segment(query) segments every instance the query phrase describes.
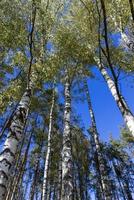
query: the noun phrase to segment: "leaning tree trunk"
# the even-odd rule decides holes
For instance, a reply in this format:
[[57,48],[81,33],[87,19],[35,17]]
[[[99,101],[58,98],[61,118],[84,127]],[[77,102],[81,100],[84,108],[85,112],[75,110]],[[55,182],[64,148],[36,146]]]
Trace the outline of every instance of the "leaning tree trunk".
[[72,171],[73,167],[72,158],[71,138],[70,120],[71,108],[71,104],[70,89],[71,85],[70,85],[68,77],[66,75],[65,90],[65,101],[64,118],[64,123],[63,140],[62,158],[62,196],[61,194],[62,198],[60,199],[65,200],[72,200],[73,198],[73,180]]
[[21,140],[23,135],[23,131],[26,121],[29,109],[31,93],[31,89],[27,89],[23,96],[22,97],[20,102],[15,112],[10,125],[9,128],[9,133],[5,142],[4,147],[1,153],[0,154],[0,200],[4,200],[6,193],[7,189],[7,185],[10,173],[10,170],[13,164],[17,150],[18,145]]
[[84,88],[86,93],[87,99],[89,110],[91,120],[92,128],[91,130],[93,137],[95,145],[95,146],[97,157],[99,168],[100,175],[102,188],[104,194],[104,198],[107,200],[111,200],[112,199],[111,192],[109,185],[107,174],[106,166],[105,165],[101,150],[100,143],[97,130],[95,118],[94,113],[92,107],[92,103],[91,103],[89,91],[87,83],[85,79],[84,80]]
[[49,121],[49,125],[48,140],[48,144],[46,156],[45,165],[44,172],[43,185],[42,196],[42,200],[45,200],[47,197],[47,182],[48,176],[49,164],[51,152],[51,140],[52,136],[53,120],[53,116],[55,101],[55,90],[53,89],[52,103],[50,113]]
[[116,87],[114,82],[108,74],[105,68],[102,63],[100,63],[99,59],[96,57],[94,57],[95,60],[101,73],[105,80],[109,88],[109,89],[113,96],[116,102],[118,107],[119,107],[119,111],[120,110],[126,124],[128,128],[134,137],[134,117],[128,106],[123,97],[121,94],[118,94]]

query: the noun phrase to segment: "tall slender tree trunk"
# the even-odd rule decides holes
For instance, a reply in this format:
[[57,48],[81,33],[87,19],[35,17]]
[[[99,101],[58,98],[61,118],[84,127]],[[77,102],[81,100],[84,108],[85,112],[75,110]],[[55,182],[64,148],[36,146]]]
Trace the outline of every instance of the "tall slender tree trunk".
[[62,164],[61,157],[59,161],[58,172],[58,181],[57,194],[57,200],[61,200],[61,192],[62,178]]
[[76,162],[77,169],[79,184],[79,195],[81,200],[84,199],[84,195],[83,186],[83,182],[81,172],[81,168],[79,164],[79,160],[78,162]]
[[[108,74],[105,68],[102,63],[100,63],[99,59],[96,57],[94,57],[95,60],[101,73],[105,80],[113,97],[115,100],[119,109],[120,110],[126,124],[128,128],[134,137],[134,117],[122,95],[118,93],[114,82],[110,76]],[[123,105],[122,103],[123,101]]]
[[93,110],[91,101],[88,87],[86,80],[84,78],[84,88],[86,93],[87,99],[89,110],[91,121],[92,127],[92,131],[91,129],[93,136],[96,149],[97,158],[99,167],[101,182],[104,195],[105,199],[107,200],[111,200],[112,198],[111,192],[108,181],[107,172],[103,157],[101,151],[100,143],[98,134],[97,129],[95,118]]
[[[134,137],[134,116],[130,110],[128,105],[127,104],[125,100],[121,94],[118,85],[118,80],[114,70],[113,65],[111,61],[110,51],[109,46],[108,35],[107,18],[105,3],[105,1],[104,0],[100,0],[101,4],[101,7],[103,15],[104,33],[104,39],[106,48],[106,52],[104,54],[103,48],[102,51],[106,58],[109,65],[110,70],[113,78],[113,81],[112,79],[108,74],[105,68],[101,62],[100,59],[102,58],[98,59],[99,58],[95,57],[94,58],[97,64],[100,71],[108,85],[109,88],[120,110],[125,122],[127,126],[131,132]],[[134,45],[129,41],[127,36],[124,36],[126,35],[122,33],[122,29],[121,31],[120,29],[121,35],[126,41],[128,46]],[[100,37],[99,35],[99,46],[101,49]],[[101,51],[100,49],[100,53],[101,54]],[[100,57],[102,56],[100,55]]]
[[7,189],[7,185],[10,173],[10,170],[15,158],[15,153],[16,155],[18,145],[21,140],[23,135],[23,131],[24,127],[28,114],[30,102],[31,93],[31,89],[27,89],[22,98],[15,112],[10,125],[9,129],[9,133],[5,142],[4,147],[1,153],[0,154],[0,200],[3,200],[5,197]]
[[65,88],[65,101],[64,118],[64,123],[63,140],[62,158],[62,198],[60,199],[65,200],[72,200],[73,198],[73,180],[72,171],[73,167],[72,158],[71,138],[70,120],[71,110],[71,101],[70,88],[71,86],[68,77],[66,73]]
[[95,177],[95,186],[96,184],[95,190],[95,194],[96,200],[103,200],[103,190],[101,180],[100,171],[99,169],[97,156],[96,151],[96,147],[94,139],[92,134],[89,130],[89,134],[91,135],[90,141],[91,147],[91,153],[89,154],[93,155],[92,159]]
[[[89,190],[88,187],[88,172],[86,173],[85,182],[86,187],[85,196],[85,200],[90,200],[91,199],[88,191]],[[100,198],[100,200],[101,200],[101,199]]]
[[16,163],[15,164],[14,171],[15,171],[13,175],[10,179],[8,186],[8,190],[6,196],[6,200],[8,200],[11,194],[12,189],[13,185],[13,183],[17,175],[19,165],[20,161],[20,157],[21,157],[22,150],[24,143],[25,139],[25,135],[24,134],[23,139],[21,143],[20,147],[17,153],[17,155],[15,159]]
[[0,138],[1,140],[3,136],[5,131],[8,127],[10,123],[13,116],[14,116],[14,112],[15,112],[18,105],[18,103],[14,108],[10,115],[10,117],[9,115],[5,122],[1,130],[0,134]]
[[124,181],[124,185],[123,183],[124,187],[124,190],[126,194],[127,200],[133,200],[133,198],[131,192],[129,188],[129,183],[127,179],[125,180]]
[[131,13],[133,21],[134,21],[134,9],[133,0],[129,0],[129,2]]
[[30,198],[28,199],[33,200],[34,200],[35,191],[37,182],[38,174],[39,170],[40,158],[40,151],[36,156],[36,160],[35,163],[36,161],[35,166],[35,170],[32,184],[30,194]]
[[17,150],[19,142],[21,141],[23,136],[23,132],[27,118],[30,104],[30,102],[32,91],[33,84],[31,80],[32,73],[31,68],[32,68],[33,56],[33,37],[35,21],[36,13],[36,6],[34,0],[32,3],[32,22],[31,27],[32,25],[31,31],[29,34],[29,42],[30,58],[29,67],[27,77],[27,86],[26,90],[21,99],[18,106],[17,107],[15,112],[14,113],[9,126],[9,133],[6,140],[2,151],[0,154],[0,200],[4,200],[6,195],[7,189],[7,185],[10,174],[10,170],[13,164]]
[[114,158],[112,161],[113,168],[118,182],[120,189],[121,194],[122,192],[122,196],[124,200],[126,199],[125,196],[125,195],[121,182],[120,177],[118,175],[116,164]]
[[[24,189],[24,194],[23,198],[26,199],[26,198],[28,191],[29,188],[28,188],[30,180],[29,171],[28,174],[26,174],[25,184]],[[22,178],[23,180],[23,177]]]
[[42,196],[42,200],[45,200],[47,196],[47,182],[48,176],[49,164],[51,152],[51,140],[52,136],[53,120],[53,116],[55,101],[55,90],[53,89],[52,103],[50,113],[49,122],[49,126],[48,139],[48,143],[46,155],[45,165],[44,172],[43,185]]
[[54,182],[53,187],[53,200],[56,200],[56,188],[57,190],[56,186],[56,182]]
[[19,172],[18,177],[17,175],[13,182],[13,185],[11,193],[12,191],[12,193],[10,198],[6,199],[7,200],[13,200],[14,198],[14,196],[16,192],[17,187],[21,179],[22,179],[25,168],[26,163],[27,159],[30,146],[32,136],[32,132],[31,132],[27,146],[25,153],[20,166],[19,168]]
[[52,180],[50,179],[48,183],[48,187],[47,196],[45,200],[51,200],[52,186]]
[[[78,195],[79,191],[78,193],[77,180],[77,174],[75,173],[73,174],[73,178],[74,192],[74,198],[75,200],[79,200],[79,193]],[[73,166],[74,168],[74,165]]]

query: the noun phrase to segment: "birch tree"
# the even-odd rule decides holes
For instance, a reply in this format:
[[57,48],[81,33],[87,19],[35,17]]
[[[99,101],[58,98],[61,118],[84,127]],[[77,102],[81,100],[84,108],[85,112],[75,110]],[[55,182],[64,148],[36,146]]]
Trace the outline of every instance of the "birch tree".
[[84,78],[84,87],[86,94],[88,105],[91,121],[91,128],[90,130],[92,133],[95,146],[97,155],[97,157],[99,168],[101,183],[103,194],[104,195],[103,198],[107,200],[108,199],[112,199],[111,192],[111,190],[109,186],[108,177],[106,169],[104,160],[101,150],[99,138],[97,128],[94,114],[91,101],[88,87],[86,80]]
[[55,89],[53,89],[52,100],[51,111],[50,109],[49,124],[48,139],[47,150],[45,162],[44,172],[43,181],[43,185],[42,196],[42,200],[45,200],[47,196],[47,184],[48,174],[49,164],[51,152],[51,141],[53,129],[52,130],[53,126],[53,115],[55,103]]
[[9,129],[9,133],[5,142],[4,147],[1,153],[0,158],[0,198],[1,200],[5,198],[6,193],[7,189],[7,184],[11,166],[12,166],[15,156],[17,149],[17,147],[22,138],[24,128],[28,114],[29,109],[30,101],[32,90],[32,84],[30,74],[31,76],[31,69],[33,58],[32,51],[33,35],[35,19],[36,9],[36,7],[33,3],[32,20],[32,27],[30,35],[30,47],[31,57],[30,61],[28,74],[27,81],[27,88],[19,103],[18,107],[17,107],[11,122]]
[[70,92],[71,86],[67,72],[66,71],[65,82],[65,90],[64,92],[65,96],[65,100],[64,117],[64,125],[63,138],[63,142],[62,159],[62,191],[61,198],[64,200],[72,200],[73,198],[73,178],[72,171],[73,167],[72,160],[72,155],[71,138],[70,120],[71,110],[71,96]]
[[[108,33],[108,30],[105,31],[106,27],[106,16],[102,18],[102,17],[97,14],[98,13],[96,7],[96,5],[92,3],[93,2],[88,3],[85,1],[81,1],[81,4],[79,3],[74,2],[72,5],[71,10],[70,8],[72,14],[68,17],[68,21],[71,21],[72,27],[71,26],[72,31],[75,29],[76,36],[75,36],[78,41],[82,41],[81,44],[82,46],[87,45],[88,50],[89,48],[89,52],[88,54],[86,50],[84,54],[84,55],[88,55],[87,54],[91,55],[92,53],[92,58],[94,59],[94,63],[92,60],[92,66],[93,64],[97,65],[97,66],[105,80],[112,95],[117,104],[118,107],[124,119],[124,120],[132,134],[133,136],[134,132],[134,117],[125,99],[121,93],[119,89],[118,81],[116,76],[117,76],[112,65],[110,57],[109,43],[106,32]],[[102,46],[100,47],[100,42],[103,42],[102,41],[106,43],[106,55],[105,59],[104,59],[104,55],[101,59],[99,54],[95,52],[97,48],[101,48],[101,52],[102,50]],[[100,35],[101,39],[98,38],[99,29],[103,29],[100,27],[100,23],[104,23],[102,22],[105,21],[105,26],[103,31],[105,32],[105,38],[101,37]],[[106,59],[107,61],[113,77],[110,76],[105,67],[105,60]],[[95,21],[96,19],[98,22],[98,26],[96,26]],[[77,10],[79,7],[79,12],[76,12],[76,8]],[[109,58],[107,55],[107,50],[108,52]],[[80,5],[82,5],[81,7],[80,9]],[[84,16],[82,16],[83,14],[84,12]],[[94,14],[95,11],[95,16]]]

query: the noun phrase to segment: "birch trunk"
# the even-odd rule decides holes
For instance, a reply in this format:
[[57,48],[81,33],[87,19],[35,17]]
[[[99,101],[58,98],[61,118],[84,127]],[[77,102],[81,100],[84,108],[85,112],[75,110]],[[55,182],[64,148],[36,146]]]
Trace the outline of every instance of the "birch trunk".
[[30,103],[31,91],[31,89],[27,89],[22,98],[15,112],[10,125],[9,129],[9,133],[6,140],[2,151],[0,154],[0,200],[4,200],[6,193],[7,189],[7,185],[10,173],[11,165],[12,167],[15,157],[15,153],[16,155],[18,145],[21,140],[23,135],[23,131],[27,117]]
[[83,182],[82,177],[80,171],[81,173],[81,167],[79,165],[79,161],[77,162],[76,163],[78,176],[79,190],[79,195],[80,199],[84,199],[84,195],[83,186]]
[[26,131],[25,131],[23,136],[23,140],[22,140],[20,148],[17,153],[17,155],[15,159],[16,163],[15,161],[15,165],[14,169],[15,171],[13,175],[12,174],[12,178],[11,176],[10,179],[9,183],[7,187],[8,187],[8,189],[5,200],[8,200],[11,195],[12,189],[14,184],[13,184],[15,179],[16,179],[18,169],[20,161],[20,157],[21,157],[22,150],[24,143],[25,139],[25,135]]
[[44,172],[43,186],[42,195],[42,200],[45,200],[47,197],[47,183],[48,175],[49,165],[51,150],[51,142],[52,132],[53,120],[53,116],[55,101],[55,92],[53,88],[53,90],[52,103],[50,112],[49,125],[48,140],[48,145],[47,149],[46,158]]
[[13,200],[14,199],[14,195],[16,194],[17,187],[20,181],[21,179],[22,181],[23,174],[25,170],[25,167],[27,159],[30,146],[32,136],[32,132],[31,132],[27,146],[25,153],[19,168],[19,173],[15,178],[12,184],[13,184],[12,191],[11,190],[12,193],[10,198],[6,198],[6,200]]
[[66,75],[65,90],[65,101],[64,118],[64,123],[63,140],[62,158],[62,196],[61,194],[62,198],[60,199],[65,200],[72,200],[73,198],[73,180],[72,171],[73,167],[72,158],[71,138],[70,122],[71,106],[70,88],[71,87],[67,76]]
[[62,176],[62,164],[61,157],[59,161],[58,172],[58,182],[57,195],[57,200],[61,200],[61,190]]
[[92,107],[92,103],[91,103],[89,91],[87,83],[85,79],[84,80],[84,88],[86,93],[87,99],[89,110],[91,120],[92,128],[92,132],[95,145],[95,146],[97,157],[98,162],[99,166],[100,175],[102,188],[104,195],[105,200],[111,200],[112,198],[110,189],[108,181],[107,173],[103,157],[101,151],[100,143],[97,130],[95,118],[94,113]]
[[[134,117],[129,108],[122,95],[120,94],[118,94],[116,87],[114,82],[108,74],[104,66],[100,62],[98,58],[96,57],[94,57],[95,60],[101,73],[105,80],[113,97],[115,100],[119,109],[120,110],[126,124],[128,128],[134,137]],[[123,102],[123,106],[122,104]]]
[[34,198],[35,192],[37,181],[38,176],[39,172],[40,157],[40,153],[38,153],[34,156],[36,157],[35,166],[35,170],[33,180],[31,187],[30,196],[29,200],[33,200]]
[[129,2],[131,13],[133,21],[134,21],[134,9],[133,0],[129,0]]
[[123,183],[124,187],[124,190],[126,194],[127,200],[133,200],[133,198],[131,192],[129,188],[129,184],[127,179],[125,180],[124,181],[124,185]]
[[119,191],[120,191],[124,200],[126,199],[125,196],[125,194],[122,186],[121,181],[118,175],[117,168],[117,166],[114,159],[113,158],[112,163],[115,175],[117,179],[120,189]]

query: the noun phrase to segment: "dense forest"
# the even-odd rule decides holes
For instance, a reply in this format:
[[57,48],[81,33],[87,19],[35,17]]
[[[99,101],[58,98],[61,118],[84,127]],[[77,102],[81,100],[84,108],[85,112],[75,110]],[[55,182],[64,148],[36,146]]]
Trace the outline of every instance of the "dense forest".
[[[134,74],[134,0],[1,0],[0,3],[0,200],[134,200],[134,194],[134,117],[133,111],[134,105],[130,105],[130,98],[133,102]],[[114,128],[117,132],[113,134],[111,130],[105,132],[103,126]],[[117,113],[122,119],[122,123],[115,122]],[[98,115],[96,104],[99,101],[99,107],[103,107]],[[109,94],[112,103],[107,102],[107,93]],[[100,92],[100,98],[95,98],[94,90],[96,94]],[[109,109],[109,115],[105,114],[105,109]],[[109,120],[104,121],[103,115]],[[97,79],[97,89],[94,83]],[[128,84],[128,89],[123,90]]]

